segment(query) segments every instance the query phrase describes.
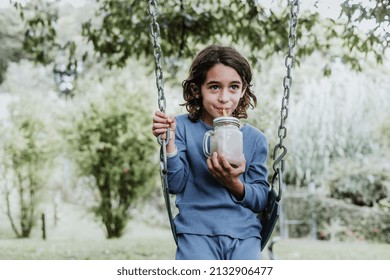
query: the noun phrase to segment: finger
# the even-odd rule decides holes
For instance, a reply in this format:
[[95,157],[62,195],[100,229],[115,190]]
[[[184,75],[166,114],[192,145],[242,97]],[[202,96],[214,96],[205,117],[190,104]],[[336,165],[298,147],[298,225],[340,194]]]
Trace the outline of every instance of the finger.
[[212,162],[210,157],[208,158],[207,158],[206,162],[209,170],[212,171],[213,169],[213,167]]
[[207,165],[210,172],[212,176],[218,179],[221,176],[219,171],[218,170],[214,165],[214,161],[212,157],[212,156],[208,158],[206,162],[207,162]]
[[160,134],[165,133],[169,127],[169,125],[168,124],[158,123],[153,123],[152,128],[153,134],[156,136]]
[[174,117],[170,116],[167,115],[166,118],[167,123],[169,123],[169,124],[174,122]]
[[207,164],[209,169],[212,173],[217,173],[219,164],[218,165],[217,153],[214,152],[207,160]]
[[211,156],[211,162],[214,168],[219,168],[220,166],[218,155],[215,151]]
[[153,130],[158,129],[163,129],[167,130],[168,129],[170,125],[165,123],[158,123],[156,122],[155,124],[154,122],[152,126]]
[[153,133],[155,137],[156,135],[156,137],[160,135],[162,135],[163,139],[165,139],[166,131],[167,130],[154,130]]
[[158,123],[169,124],[169,123],[167,119],[167,117],[164,117],[156,115],[153,118],[153,123]]
[[167,118],[167,114],[165,112],[159,111],[155,111],[155,116],[166,119]]
[[219,158],[219,162],[222,168],[226,170],[226,171],[230,171],[232,168],[231,164],[229,163],[227,159],[224,155],[220,155]]
[[215,152],[214,152],[210,160],[211,160],[212,165],[213,167],[213,171],[216,177],[221,177],[225,176],[226,173],[224,168],[221,165],[220,159],[219,155]]
[[169,125],[169,127],[173,130],[177,129],[176,128],[176,122],[175,117],[171,115],[172,116],[168,116],[167,118],[167,122]]

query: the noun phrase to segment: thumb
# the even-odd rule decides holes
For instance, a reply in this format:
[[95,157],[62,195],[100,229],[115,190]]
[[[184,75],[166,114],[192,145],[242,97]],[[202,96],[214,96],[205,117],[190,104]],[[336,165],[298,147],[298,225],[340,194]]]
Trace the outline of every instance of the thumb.
[[169,115],[167,119],[168,124],[169,122],[170,129],[176,129],[176,121],[174,116],[173,115]]

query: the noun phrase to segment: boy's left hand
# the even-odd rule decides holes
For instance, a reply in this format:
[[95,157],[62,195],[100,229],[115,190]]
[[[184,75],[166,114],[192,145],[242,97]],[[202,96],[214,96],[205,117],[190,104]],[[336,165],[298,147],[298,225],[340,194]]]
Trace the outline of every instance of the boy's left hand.
[[227,160],[223,155],[219,155],[215,152],[207,159],[207,163],[209,170],[213,176],[233,194],[238,200],[242,200],[245,194],[244,186],[239,177],[242,173],[246,172],[245,171],[245,167],[246,163],[244,156],[241,165],[237,167],[233,167]]

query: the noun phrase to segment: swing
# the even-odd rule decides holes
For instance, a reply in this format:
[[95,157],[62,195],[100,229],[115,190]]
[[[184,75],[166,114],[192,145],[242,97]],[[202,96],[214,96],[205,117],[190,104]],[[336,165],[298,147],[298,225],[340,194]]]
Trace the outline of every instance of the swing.
[[[288,44],[289,49],[285,61],[287,73],[283,80],[283,89],[284,87],[280,116],[280,123],[278,129],[278,135],[279,141],[275,146],[273,152],[273,169],[274,173],[271,181],[267,204],[264,210],[257,215],[262,225],[262,229],[260,234],[262,239],[261,246],[261,251],[264,249],[272,234],[280,213],[280,202],[282,194],[283,184],[282,177],[285,167],[284,162],[284,158],[287,153],[287,148],[284,146],[283,142],[287,134],[286,122],[288,115],[288,109],[290,92],[292,84],[292,69],[294,65],[294,52],[297,40],[296,35],[298,20],[299,9],[300,7],[299,0],[289,0],[290,10],[290,14]],[[162,51],[159,40],[160,36],[160,28],[157,21],[158,9],[158,5],[157,0],[148,0],[148,12],[151,17],[150,31],[153,41],[153,50],[155,62],[155,71],[156,83],[158,94],[158,104],[160,111],[165,113],[166,109],[166,99],[164,94],[163,81],[163,72],[161,63]],[[173,221],[167,175],[167,154],[166,149],[167,141],[159,135],[157,139],[160,146],[160,175],[164,198],[171,229],[175,243],[177,244],[177,239],[175,227]],[[167,129],[166,139],[169,139],[169,129]],[[278,193],[274,188],[275,183],[278,187]]]

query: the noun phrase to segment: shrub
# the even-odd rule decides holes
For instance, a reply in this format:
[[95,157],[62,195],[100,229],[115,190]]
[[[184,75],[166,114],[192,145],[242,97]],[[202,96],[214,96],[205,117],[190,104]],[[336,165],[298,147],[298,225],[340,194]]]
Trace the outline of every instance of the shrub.
[[307,237],[310,233],[310,226],[312,215],[314,213],[317,229],[317,239],[358,240],[372,241],[384,243],[390,243],[390,219],[389,210],[384,209],[352,205],[340,200],[326,197],[321,195],[313,197],[307,196],[284,196],[283,203],[284,214],[290,219],[302,220],[302,224],[290,228],[289,237]]
[[342,229],[337,233],[337,237],[341,240],[347,240],[345,239],[373,241],[386,243],[390,243],[390,216],[388,212],[383,210],[367,207],[361,207],[347,204],[343,201],[327,198],[322,198],[320,201],[317,209],[319,225],[319,233],[326,232],[329,226],[335,218],[339,219]]
[[0,143],[0,194],[2,194],[0,204],[3,206],[14,232],[18,238],[25,238],[30,237],[31,232],[37,222],[39,214],[38,212],[47,186],[47,179],[50,173],[50,165],[54,150],[53,137],[47,123],[47,108],[45,102],[39,94],[37,96],[22,96],[14,101],[9,108],[9,118],[5,119],[1,126]]
[[374,206],[381,200],[388,197],[390,189],[390,162],[385,160],[378,162],[374,157],[368,157],[361,160],[355,160],[345,159],[335,162],[332,166],[327,177],[327,184],[329,187],[331,197],[345,200],[350,203],[360,206]]
[[156,165],[150,163],[155,162],[157,150],[156,141],[150,130],[151,123],[149,105],[145,99],[148,95],[138,91],[129,93],[124,84],[118,83],[111,88],[105,88],[99,93],[91,93],[75,98],[72,102],[80,102],[75,107],[72,120],[74,127],[66,136],[70,146],[70,153],[76,161],[79,176],[87,178],[88,185],[93,187],[93,197],[95,202],[92,209],[98,219],[104,224],[108,238],[120,237],[123,233],[129,218],[129,208],[141,197],[147,195],[156,184]]

